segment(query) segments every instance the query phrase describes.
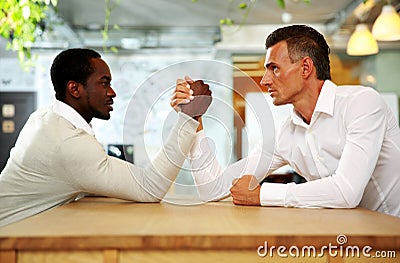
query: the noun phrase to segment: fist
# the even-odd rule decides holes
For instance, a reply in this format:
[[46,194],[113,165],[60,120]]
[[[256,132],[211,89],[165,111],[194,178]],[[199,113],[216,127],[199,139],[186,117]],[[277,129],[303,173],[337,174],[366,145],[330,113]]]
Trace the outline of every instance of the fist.
[[230,190],[233,199],[233,203],[237,205],[260,205],[260,191],[261,187],[255,176],[251,175],[244,175],[240,178],[236,179],[232,182],[233,185]]

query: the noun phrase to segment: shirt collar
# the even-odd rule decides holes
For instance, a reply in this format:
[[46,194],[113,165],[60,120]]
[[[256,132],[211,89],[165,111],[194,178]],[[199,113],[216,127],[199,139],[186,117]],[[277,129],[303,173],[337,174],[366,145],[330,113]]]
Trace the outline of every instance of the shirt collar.
[[314,112],[320,112],[325,113],[333,117],[335,98],[336,90],[337,86],[332,82],[329,80],[325,80],[324,84],[323,85],[319,96],[317,102]]
[[[327,114],[333,117],[336,90],[337,86],[331,81],[329,80],[325,80],[323,85],[319,96],[314,110],[314,113],[319,112]],[[300,125],[304,126],[304,121],[303,121],[301,116],[293,109],[292,116],[291,118],[294,124]]]
[[73,125],[77,128],[84,130],[86,132],[91,135],[94,135],[91,125],[87,123],[81,115],[73,108],[67,104],[63,102],[56,99],[55,99],[53,103],[53,110],[54,112],[67,120]]

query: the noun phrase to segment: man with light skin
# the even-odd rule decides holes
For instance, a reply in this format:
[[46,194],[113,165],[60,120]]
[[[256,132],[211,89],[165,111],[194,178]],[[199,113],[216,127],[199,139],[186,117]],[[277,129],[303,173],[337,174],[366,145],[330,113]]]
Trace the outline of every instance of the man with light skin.
[[[293,104],[293,111],[282,124],[275,137],[275,142],[263,142],[264,144],[275,143],[273,152],[266,150],[261,143],[245,158],[225,168],[221,167],[216,160],[203,131],[199,131],[194,145],[191,150],[191,164],[199,196],[206,201],[216,201],[231,195],[235,204],[240,205],[275,206],[313,208],[348,208],[361,207],[395,216],[400,216],[400,130],[393,113],[378,93],[371,88],[362,86],[337,86],[331,80],[329,55],[330,49],[322,35],[313,28],[303,25],[293,25],[276,29],[266,39],[265,73],[260,84],[266,87],[275,106]],[[306,179],[306,183],[298,184],[259,183],[276,169],[288,164],[300,175]],[[176,106],[186,102],[188,91],[184,84],[176,86],[175,96],[171,99],[171,105]],[[185,78],[188,83],[191,78]]]

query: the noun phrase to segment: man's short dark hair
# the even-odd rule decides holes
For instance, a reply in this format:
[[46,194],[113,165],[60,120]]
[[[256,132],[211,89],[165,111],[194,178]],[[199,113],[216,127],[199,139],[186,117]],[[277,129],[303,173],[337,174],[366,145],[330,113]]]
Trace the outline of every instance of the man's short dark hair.
[[279,28],[270,34],[267,38],[265,44],[266,49],[282,41],[286,41],[288,50],[289,57],[292,63],[297,61],[306,56],[310,57],[313,61],[316,68],[317,78],[320,80],[331,80],[330,67],[330,62],[329,57],[330,49],[323,35],[313,28],[306,25],[292,25],[280,28]]
[[57,55],[52,64],[50,72],[53,85],[55,92],[55,96],[57,100],[64,101],[65,99],[65,92],[67,84],[71,80],[85,85],[88,78],[95,70],[92,65],[91,59],[95,58],[99,58],[102,56],[97,52],[91,49],[77,48],[69,49],[63,51]]

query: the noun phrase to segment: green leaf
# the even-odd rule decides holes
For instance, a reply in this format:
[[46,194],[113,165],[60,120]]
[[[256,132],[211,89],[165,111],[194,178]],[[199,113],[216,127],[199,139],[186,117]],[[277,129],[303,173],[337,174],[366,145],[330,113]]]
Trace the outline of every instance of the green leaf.
[[30,60],[32,58],[31,53],[31,52],[26,49],[25,48],[24,52],[28,60]]
[[285,9],[286,8],[285,4],[285,0],[276,0],[276,3],[278,6],[279,7],[282,9]]
[[101,31],[101,32],[103,40],[104,41],[108,40],[108,33],[104,30]]
[[18,57],[20,61],[24,61],[25,55],[23,49],[20,49],[18,52]]
[[118,53],[118,48],[114,46],[113,46],[109,49],[114,53]]
[[233,25],[234,23],[234,21],[229,18],[225,18],[220,20],[220,25]]
[[247,8],[248,7],[246,3],[243,2],[238,5],[238,9],[241,9],[242,10]]

